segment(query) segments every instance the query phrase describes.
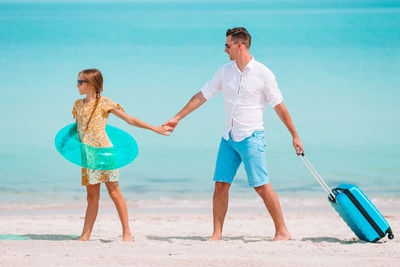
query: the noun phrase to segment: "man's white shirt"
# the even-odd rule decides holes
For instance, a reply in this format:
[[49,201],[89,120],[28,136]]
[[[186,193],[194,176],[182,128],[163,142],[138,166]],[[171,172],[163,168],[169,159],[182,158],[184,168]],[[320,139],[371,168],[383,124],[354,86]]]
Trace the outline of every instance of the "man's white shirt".
[[201,91],[204,97],[208,100],[216,95],[219,91],[223,91],[224,103],[226,111],[225,129],[223,135],[224,139],[228,140],[230,131],[233,140],[238,142],[252,135],[253,131],[263,131],[263,115],[268,104],[274,107],[283,101],[282,95],[279,89],[273,73],[265,66],[252,58],[251,60],[241,72],[234,60],[226,64],[218,70],[211,80],[205,84]]

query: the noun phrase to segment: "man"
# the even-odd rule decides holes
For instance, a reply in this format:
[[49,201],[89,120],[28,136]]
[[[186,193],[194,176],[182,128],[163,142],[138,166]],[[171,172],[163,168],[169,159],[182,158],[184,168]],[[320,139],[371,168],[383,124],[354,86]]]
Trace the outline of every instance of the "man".
[[261,197],[274,222],[275,228],[275,235],[272,241],[283,240],[289,240],[291,236],[285,224],[280,206],[279,200],[269,183],[269,179],[266,171],[263,114],[267,104],[272,106],[293,137],[293,145],[297,154],[304,150],[289,114],[283,102],[282,96],[276,82],[273,74],[267,67],[256,61],[250,54],[251,36],[244,27],[228,29],[226,35],[225,51],[229,56],[231,61],[218,70],[210,82],[205,84],[201,91],[194,95],[184,108],[170,120],[164,124],[174,129],[183,118],[221,91],[223,92],[226,115],[225,128],[219,149],[214,176],[215,186],[213,201],[213,212],[214,230],[210,240],[221,240],[223,224],[228,206],[228,194],[230,186],[241,162],[243,161],[249,184]]

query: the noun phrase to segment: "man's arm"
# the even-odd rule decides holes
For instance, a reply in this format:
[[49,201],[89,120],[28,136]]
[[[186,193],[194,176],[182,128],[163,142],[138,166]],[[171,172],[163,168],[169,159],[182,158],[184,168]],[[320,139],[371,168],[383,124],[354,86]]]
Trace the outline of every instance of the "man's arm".
[[287,109],[283,102],[281,102],[281,103],[275,106],[274,109],[281,121],[282,121],[289,131],[293,138],[293,145],[298,155],[301,153],[299,149],[304,152],[304,149],[299,137],[294,126],[293,122]]
[[185,105],[183,109],[177,113],[174,117],[162,125],[172,127],[172,132],[179,122],[182,119],[195,110],[199,107],[205,102],[208,100],[204,97],[202,92],[200,91],[191,98],[189,102]]

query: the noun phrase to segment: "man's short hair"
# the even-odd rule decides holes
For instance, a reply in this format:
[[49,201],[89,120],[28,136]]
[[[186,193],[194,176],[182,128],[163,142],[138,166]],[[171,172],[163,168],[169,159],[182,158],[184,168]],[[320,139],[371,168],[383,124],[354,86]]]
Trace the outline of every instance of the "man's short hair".
[[249,49],[251,45],[251,37],[247,30],[243,27],[234,27],[236,28],[228,29],[226,33],[226,37],[231,36],[232,40],[237,42],[241,42]]

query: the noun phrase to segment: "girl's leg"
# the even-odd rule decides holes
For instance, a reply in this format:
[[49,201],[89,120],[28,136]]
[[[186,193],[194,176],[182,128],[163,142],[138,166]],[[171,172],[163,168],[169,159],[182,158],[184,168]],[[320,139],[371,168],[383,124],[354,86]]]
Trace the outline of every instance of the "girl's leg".
[[86,186],[87,190],[87,208],[86,212],[84,225],[82,233],[79,239],[81,241],[88,241],[90,238],[91,232],[93,228],[94,223],[97,216],[99,204],[100,192],[100,184],[96,184],[94,185],[90,185]]
[[115,205],[122,225],[123,231],[123,241],[132,241],[132,237],[130,229],[129,224],[128,212],[126,203],[120,191],[118,182],[106,182],[106,184],[110,197],[113,201]]

